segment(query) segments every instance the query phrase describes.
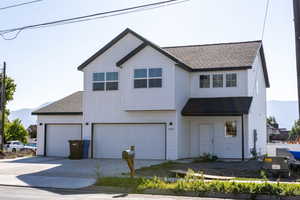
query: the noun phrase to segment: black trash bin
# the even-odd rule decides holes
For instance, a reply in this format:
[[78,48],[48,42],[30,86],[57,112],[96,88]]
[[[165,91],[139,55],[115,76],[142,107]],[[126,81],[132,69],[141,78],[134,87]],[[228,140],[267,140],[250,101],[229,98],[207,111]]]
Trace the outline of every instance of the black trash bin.
[[70,150],[69,160],[70,159],[82,159],[83,155],[83,141],[81,140],[69,140]]

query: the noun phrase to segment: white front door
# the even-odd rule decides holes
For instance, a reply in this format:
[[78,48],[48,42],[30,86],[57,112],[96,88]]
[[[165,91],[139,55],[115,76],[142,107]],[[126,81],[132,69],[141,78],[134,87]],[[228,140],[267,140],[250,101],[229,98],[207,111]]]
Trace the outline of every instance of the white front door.
[[214,149],[213,140],[214,139],[213,135],[213,126],[209,124],[201,124],[199,129],[200,131],[200,155],[203,155],[205,153],[213,154],[214,153]]

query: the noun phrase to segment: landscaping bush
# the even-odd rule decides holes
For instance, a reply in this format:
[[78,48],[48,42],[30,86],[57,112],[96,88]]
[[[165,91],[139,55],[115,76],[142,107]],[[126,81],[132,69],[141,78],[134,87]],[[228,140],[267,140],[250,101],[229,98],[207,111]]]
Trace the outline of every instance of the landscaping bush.
[[139,178],[124,178],[106,177],[98,180],[97,185],[102,186],[109,186],[130,188],[134,191],[138,192],[142,192],[147,189],[153,189],[173,191],[175,193],[191,192],[195,192],[199,193],[199,195],[207,193],[239,194],[265,195],[284,196],[293,196],[300,195],[300,184],[268,183],[269,182],[259,183],[244,183],[240,182],[218,181],[205,182],[200,179],[181,179],[174,182],[167,182],[163,180],[156,177],[151,179]]
[[198,158],[197,157],[194,161],[194,163],[201,162],[213,162],[217,160],[219,158],[215,155],[213,155],[209,153],[204,153],[203,155]]

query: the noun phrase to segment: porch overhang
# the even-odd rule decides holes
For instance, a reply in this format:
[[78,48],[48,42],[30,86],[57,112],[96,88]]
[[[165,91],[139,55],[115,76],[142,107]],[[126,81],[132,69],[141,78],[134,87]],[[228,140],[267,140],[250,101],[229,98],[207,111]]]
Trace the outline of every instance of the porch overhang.
[[252,97],[215,97],[213,98],[191,98],[189,99],[184,107],[181,112],[183,116],[240,116],[247,113],[248,115],[252,100]]

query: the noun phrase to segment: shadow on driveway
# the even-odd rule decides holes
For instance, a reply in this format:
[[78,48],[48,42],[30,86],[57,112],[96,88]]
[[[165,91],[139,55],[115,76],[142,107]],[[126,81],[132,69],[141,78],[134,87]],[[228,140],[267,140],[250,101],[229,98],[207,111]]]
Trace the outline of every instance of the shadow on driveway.
[[[96,179],[96,168],[100,169],[100,176],[119,176],[123,173],[129,172],[126,164],[123,160],[115,159],[93,159],[71,160],[62,158],[42,157],[31,157],[27,158],[10,160],[0,160],[0,185],[26,186],[44,188],[47,190],[50,188],[75,189],[87,187],[95,183]],[[148,166],[165,162],[161,160],[136,160],[136,168]]]

